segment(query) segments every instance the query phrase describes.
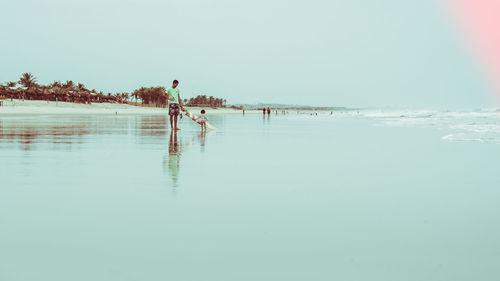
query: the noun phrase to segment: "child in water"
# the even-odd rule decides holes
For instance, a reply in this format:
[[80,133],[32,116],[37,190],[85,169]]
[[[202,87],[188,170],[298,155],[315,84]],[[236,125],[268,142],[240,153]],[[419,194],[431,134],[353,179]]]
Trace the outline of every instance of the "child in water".
[[197,119],[198,123],[199,121],[201,126],[202,131],[206,131],[206,123],[208,120],[206,116],[205,115],[205,110],[201,110],[201,114]]

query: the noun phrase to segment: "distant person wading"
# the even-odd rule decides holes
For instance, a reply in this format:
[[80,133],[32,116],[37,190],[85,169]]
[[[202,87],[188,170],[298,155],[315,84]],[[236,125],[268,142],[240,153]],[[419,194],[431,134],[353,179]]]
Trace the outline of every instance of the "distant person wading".
[[179,130],[178,125],[177,127],[178,116],[180,113],[181,108],[182,104],[182,101],[180,97],[180,92],[178,88],[177,87],[179,83],[177,80],[174,80],[172,86],[172,87],[167,90],[167,97],[169,104],[169,112],[171,128],[173,130]]

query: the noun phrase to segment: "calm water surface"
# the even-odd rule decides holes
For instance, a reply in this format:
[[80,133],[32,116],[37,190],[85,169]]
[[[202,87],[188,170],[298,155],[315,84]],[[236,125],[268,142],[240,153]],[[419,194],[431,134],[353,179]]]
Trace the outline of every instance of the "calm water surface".
[[[219,131],[202,134],[192,121],[184,119],[177,134],[170,133],[166,116],[4,116],[0,118],[0,273],[1,281],[116,280],[395,280],[500,280],[500,226],[497,222],[500,211],[500,147],[493,126],[498,126],[498,120],[456,122],[447,118],[441,123],[428,116],[426,126],[399,116],[388,118],[348,115],[273,115],[268,118],[258,115],[220,115],[208,116]],[[466,129],[478,125],[490,126],[485,135],[474,130],[472,139]]]

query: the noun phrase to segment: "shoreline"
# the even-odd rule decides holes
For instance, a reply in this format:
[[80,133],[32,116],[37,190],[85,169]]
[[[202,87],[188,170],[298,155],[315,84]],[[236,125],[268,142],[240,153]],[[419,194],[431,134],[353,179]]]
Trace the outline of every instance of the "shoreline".
[[[3,104],[0,108],[0,116],[13,115],[61,114],[117,114],[140,115],[164,115],[168,114],[168,108],[145,107],[126,104],[108,103],[103,103],[83,104],[68,102],[40,101],[38,100],[0,100]],[[205,109],[208,114],[242,114],[242,110],[239,110],[231,108],[220,108],[184,107],[190,112],[197,115],[201,109]],[[261,110],[245,110],[245,113],[261,113]]]

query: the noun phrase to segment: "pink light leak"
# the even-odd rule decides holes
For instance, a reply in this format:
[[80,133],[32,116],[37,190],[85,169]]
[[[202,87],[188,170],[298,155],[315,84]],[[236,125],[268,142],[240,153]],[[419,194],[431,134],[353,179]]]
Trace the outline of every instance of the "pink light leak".
[[465,30],[467,38],[472,41],[471,44],[476,48],[481,59],[484,63],[488,72],[490,79],[496,88],[498,98],[500,98],[500,0],[446,0],[448,6],[452,8],[454,13]]

